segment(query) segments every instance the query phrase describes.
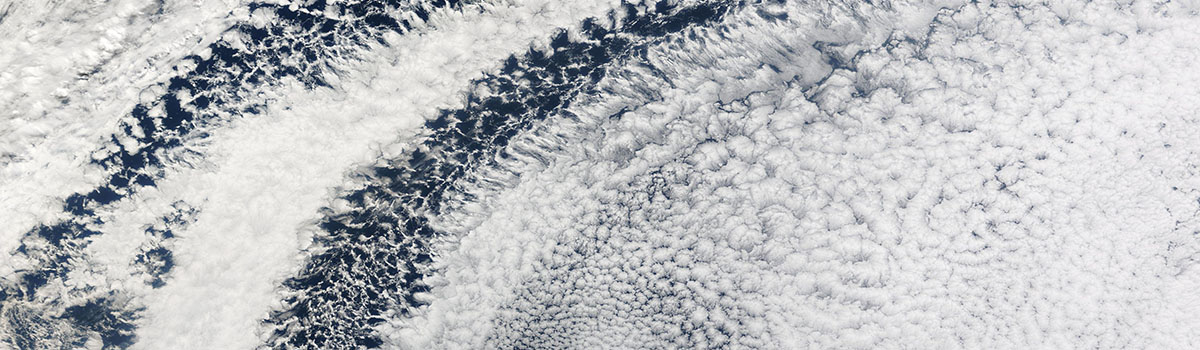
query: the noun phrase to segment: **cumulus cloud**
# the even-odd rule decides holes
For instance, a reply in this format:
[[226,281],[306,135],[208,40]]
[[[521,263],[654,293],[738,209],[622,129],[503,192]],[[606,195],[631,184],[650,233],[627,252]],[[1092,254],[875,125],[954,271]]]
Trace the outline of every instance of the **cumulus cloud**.
[[1191,62],[1197,55],[1195,10],[1175,3],[1006,3],[870,8],[864,5],[792,4],[745,11],[719,26],[665,41],[608,78],[589,102],[574,107],[569,115],[537,128],[511,147],[516,155],[476,174],[478,183],[460,205],[439,215],[439,226],[457,235],[443,243],[427,305],[414,317],[397,319],[384,326],[398,347],[480,347],[989,348],[1193,348],[1197,298],[1189,294],[1200,282],[1195,266],[1197,196],[1191,166],[1197,146],[1192,125],[1197,106]]
[[[305,291],[282,286],[313,256],[328,248],[322,219],[352,210],[343,195],[374,181],[406,181],[410,178],[356,177],[354,171],[414,155],[433,136],[427,120],[496,92],[478,79],[525,52],[544,60],[557,59],[558,41],[598,43],[621,35],[630,50],[604,57],[589,74],[520,70],[509,83],[576,77],[589,84],[560,83],[572,93],[552,95],[560,112],[544,120],[521,120],[510,142],[467,167],[467,175],[437,180],[449,190],[435,206],[370,202],[371,210],[403,209],[446,235],[435,238],[432,265],[411,303],[369,315],[384,348],[1162,348],[1195,349],[1200,282],[1200,183],[1196,182],[1199,57],[1200,8],[1195,1],[912,1],[741,2],[717,22],[689,28],[686,10],[660,17],[646,14],[705,3],[694,1],[469,1],[449,9],[427,4],[419,14],[403,6],[355,16],[399,21],[393,29],[339,28],[318,62],[302,54],[274,56],[195,79],[223,87],[170,88],[168,80],[220,55],[275,52],[269,37],[308,43],[281,16],[298,13],[348,23],[352,13],[338,1],[253,6],[232,1],[196,2],[121,0],[98,3],[0,3],[0,48],[0,101],[0,252],[0,332],[17,348],[232,349],[290,345],[276,339],[311,323],[263,324]],[[124,159],[105,170],[87,163],[149,146],[145,129],[123,128],[144,122],[161,126],[167,97],[207,117],[171,146],[152,150],[163,163],[134,169],[154,174],[153,186],[124,185],[113,200],[62,213],[63,197],[111,184]],[[660,20],[585,39],[580,22],[606,27]],[[31,283],[28,272],[52,268],[62,274]],[[38,232],[56,221],[78,232]],[[369,294],[358,283],[329,291]],[[341,308],[313,312],[337,322]],[[128,114],[138,104],[148,120]],[[237,84],[270,75],[269,83]]]
[[[215,131],[203,147],[206,166],[167,175],[153,195],[134,201],[110,214],[115,218],[136,217],[137,208],[180,199],[197,205],[196,221],[177,234],[171,278],[162,288],[144,291],[145,317],[137,323],[139,340],[132,348],[252,348],[262,344],[270,334],[259,325],[270,310],[279,308],[287,293],[280,283],[298,269],[310,243],[312,226],[355,164],[368,164],[385,152],[380,145],[419,137],[419,126],[440,107],[454,105],[471,79],[501,63],[504,57],[545,39],[557,28],[573,26],[584,16],[594,16],[607,10],[607,4],[589,2],[534,2],[518,2],[507,8],[484,5],[460,11],[450,10],[433,13],[427,24],[433,29],[418,35],[386,35],[387,45],[374,46],[370,56],[341,65],[338,80],[345,83],[329,89],[311,89],[295,81],[266,90],[263,95],[275,99],[261,115],[236,121],[229,126]],[[118,220],[92,246],[97,260],[132,255],[144,239],[136,220]],[[506,34],[500,37],[488,35],[497,29]]]
[[[137,103],[156,97],[153,86],[163,83],[175,73],[175,64],[183,57],[219,38],[217,34],[245,14],[239,3],[223,1],[153,1],[129,0],[100,2],[20,1],[0,3],[0,53],[0,124],[0,192],[5,193],[0,202],[6,225],[0,228],[0,251],[8,252],[15,249],[20,235],[41,222],[53,220],[63,198],[72,193],[86,191],[102,179],[101,169],[90,164],[92,152],[103,147],[118,130],[117,123]],[[0,273],[7,273],[9,266],[0,266]]]
[[[204,83],[221,88],[205,98],[235,93],[231,106],[260,106],[256,109],[199,110],[205,113],[222,113],[216,121],[200,121],[184,146],[154,153],[166,164],[149,169],[158,173],[153,187],[142,187],[110,205],[88,207],[97,213],[85,220],[92,236],[72,243],[71,250],[43,249],[68,258],[69,274],[38,289],[29,304],[9,298],[4,306],[15,313],[0,328],[9,342],[22,334],[59,334],[68,345],[80,338],[99,345],[101,335],[90,334],[86,320],[81,329],[67,319],[66,307],[116,292],[122,299],[122,309],[138,312],[124,321],[136,328],[136,341],[131,348],[251,348],[261,345],[269,334],[260,329],[262,319],[285,298],[280,283],[302,263],[312,224],[355,164],[371,163],[381,155],[380,145],[418,136],[421,123],[440,108],[455,105],[472,79],[502,64],[505,57],[547,40],[555,30],[576,25],[582,18],[600,16],[615,4],[610,2],[515,1],[511,2],[469,4],[460,9],[430,9],[423,18],[388,13],[421,24],[421,31],[392,30],[368,42],[333,43],[359,52],[329,59],[326,86],[317,86],[294,75],[234,91],[246,75],[238,61],[228,63],[229,74],[204,77]],[[177,203],[187,204],[188,222],[172,227],[172,239],[163,241],[161,222],[178,210]],[[36,258],[19,252],[3,262],[11,272],[36,268]],[[227,31],[219,36],[232,46],[263,44],[236,31]],[[198,98],[185,89],[157,87],[153,92],[188,102]],[[102,154],[115,154],[117,145],[101,144],[101,150],[73,144],[72,153],[85,149]],[[44,323],[42,333],[21,331],[27,317]],[[118,144],[131,148],[142,147],[133,135],[118,134]],[[198,52],[199,60],[183,60],[183,71],[189,61],[200,62],[217,52]],[[46,197],[60,196],[58,187],[34,193]],[[156,248],[170,248],[170,272],[165,273],[167,255]],[[330,16],[337,16],[338,3],[325,8]],[[51,203],[38,208],[51,211],[62,203]],[[40,243],[42,239],[33,234],[23,242]],[[247,16],[246,8],[238,7],[234,16]],[[37,177],[21,174],[20,181],[35,181]],[[4,239],[5,244],[21,244],[21,239]],[[55,346],[47,337],[40,346]]]

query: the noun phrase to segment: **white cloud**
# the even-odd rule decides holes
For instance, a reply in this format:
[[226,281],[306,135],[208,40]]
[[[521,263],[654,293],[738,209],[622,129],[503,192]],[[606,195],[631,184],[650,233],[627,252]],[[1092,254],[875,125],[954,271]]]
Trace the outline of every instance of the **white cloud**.
[[[460,103],[461,91],[483,71],[494,69],[509,53],[522,51],[532,43],[547,40],[554,29],[573,26],[584,17],[603,14],[610,3],[530,1],[499,5],[481,5],[461,11],[435,11],[428,31],[405,36],[388,34],[388,46],[374,45],[361,61],[344,61],[338,77],[341,83],[330,89],[309,89],[292,80],[264,89],[258,96],[271,102],[260,116],[235,120],[227,127],[207,131],[213,135],[193,149],[205,155],[201,166],[171,168],[155,188],[141,192],[104,213],[109,220],[100,236],[89,246],[89,261],[104,267],[102,274],[89,277],[86,283],[117,283],[147,308],[138,322],[138,341],[133,348],[250,348],[260,345],[268,335],[259,324],[284,298],[282,281],[297,271],[303,259],[314,224],[351,169],[380,157],[386,143],[417,138],[425,119],[441,108]],[[197,207],[196,221],[179,231],[172,245],[176,265],[165,287],[150,290],[127,263],[144,241],[143,225],[161,213],[153,212],[180,199]]]
[[[473,190],[484,198],[439,217],[441,227],[458,235],[442,245],[428,305],[417,316],[388,324],[401,347],[539,347],[960,348],[1193,348],[1200,342],[1193,334],[1200,276],[1196,271],[1198,193],[1192,170],[1197,149],[1193,117],[1200,108],[1195,94],[1198,17],[1181,5],[1141,3],[977,4],[940,12],[926,34],[903,15],[863,8],[822,10],[791,4],[788,21],[770,21],[748,11],[686,40],[672,40],[651,50],[648,67],[632,61],[601,85],[605,93],[573,108],[580,121],[558,119],[526,135],[512,147],[538,156],[509,161],[477,176],[504,180],[498,185]],[[852,70],[832,71],[808,46],[817,40],[834,42],[825,53],[853,59]],[[934,13],[914,7],[904,14]],[[906,29],[886,40],[892,28]],[[624,107],[633,111],[608,118]]]
[[[578,97],[566,115],[539,123],[506,148],[511,155],[459,182],[475,198],[459,192],[433,220],[448,235],[439,242],[425,307],[379,326],[390,348],[654,347],[811,348],[1196,348],[1199,311],[1200,183],[1195,178],[1199,72],[1192,67],[1200,54],[1200,19],[1195,2],[1005,2],[992,4],[815,2],[749,5],[713,27],[692,30],[652,45],[645,56],[615,64],[593,94]],[[247,96],[268,106],[260,115],[200,130],[211,135],[163,155],[174,158],[157,184],[97,212],[105,221],[67,277],[40,290],[39,297],[64,299],[54,309],[113,291],[131,308],[144,307],[135,349],[254,348],[270,335],[261,322],[289,293],[279,284],[302,265],[323,206],[338,212],[347,172],[378,159],[392,159],[424,136],[421,125],[440,108],[456,108],[470,81],[495,68],[511,53],[546,46],[552,30],[605,14],[616,2],[534,0],[485,3],[433,14],[428,32],[388,35],[358,58],[335,59],[330,88],[313,89],[289,78]],[[135,102],[165,93],[156,85],[174,73],[169,63],[209,43],[234,20],[267,21],[231,2],[167,2],[162,15],[143,17],[151,2],[113,1],[102,4],[0,4],[12,14],[0,22],[1,53],[0,123],[0,251],[12,251],[28,228],[59,214],[61,197],[102,181],[100,172],[83,166]],[[165,287],[152,289],[131,260],[147,242],[146,229],[180,201],[198,209],[169,244],[176,264]],[[37,319],[40,305],[6,304],[7,319]],[[0,275],[10,275],[28,261],[15,258],[0,260]],[[44,335],[77,332],[63,324],[45,323]],[[38,28],[37,17],[67,20]],[[75,74],[98,67],[87,80]]]
[[[124,0],[99,2],[53,1],[20,1],[0,3],[0,13],[6,13],[0,23],[0,97],[0,193],[0,222],[0,252],[11,252],[19,243],[19,237],[39,223],[53,221],[60,212],[63,198],[73,193],[89,191],[103,179],[100,169],[90,164],[92,152],[109,142],[110,136],[119,132],[117,125],[135,104],[159,97],[154,87],[174,75],[173,64],[196,49],[207,45],[241,15],[234,9],[241,4],[231,1],[157,1]],[[12,267],[0,263],[0,274],[8,274]]]

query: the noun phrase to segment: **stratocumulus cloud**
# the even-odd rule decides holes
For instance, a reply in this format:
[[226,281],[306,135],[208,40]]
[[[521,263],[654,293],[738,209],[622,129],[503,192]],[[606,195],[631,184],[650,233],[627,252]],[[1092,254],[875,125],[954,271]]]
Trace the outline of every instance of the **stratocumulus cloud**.
[[1200,233],[1200,137],[1200,4],[1190,1],[773,1],[661,0],[631,1],[467,0],[0,2],[0,284],[0,344],[17,349],[389,349],[732,348],[737,349],[1024,348],[1187,349],[1199,347]]

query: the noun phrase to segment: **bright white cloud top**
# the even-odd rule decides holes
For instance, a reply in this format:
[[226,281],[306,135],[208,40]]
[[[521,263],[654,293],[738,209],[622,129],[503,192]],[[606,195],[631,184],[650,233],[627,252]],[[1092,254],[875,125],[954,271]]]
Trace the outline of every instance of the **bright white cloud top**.
[[0,336],[0,349],[560,349],[565,348],[900,349],[1191,349],[1200,347],[1200,105],[1200,6],[1195,1],[1017,1],[966,3],[955,1],[700,1],[386,0],[0,2]]

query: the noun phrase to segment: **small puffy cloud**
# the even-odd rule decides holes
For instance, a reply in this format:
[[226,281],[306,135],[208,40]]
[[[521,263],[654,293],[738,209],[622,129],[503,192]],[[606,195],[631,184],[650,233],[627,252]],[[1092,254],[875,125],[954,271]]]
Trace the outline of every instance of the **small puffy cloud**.
[[[886,11],[857,6],[822,11],[819,4],[739,13],[720,26],[666,41],[615,71],[589,103],[573,106],[572,115],[537,128],[512,146],[538,151],[540,162],[501,161],[497,167],[520,175],[476,192],[479,199],[441,217],[442,225],[460,236],[444,243],[428,304],[416,315],[387,325],[399,347],[592,348],[1193,348],[1200,342],[1192,333],[1199,300],[1188,292],[1200,286],[1196,265],[1198,194],[1192,168],[1198,151],[1193,60],[1199,55],[1195,12],[1180,4],[1029,3],[956,5],[942,10],[906,10],[905,15],[929,14],[923,28]],[[831,66],[828,56],[847,60]]]

